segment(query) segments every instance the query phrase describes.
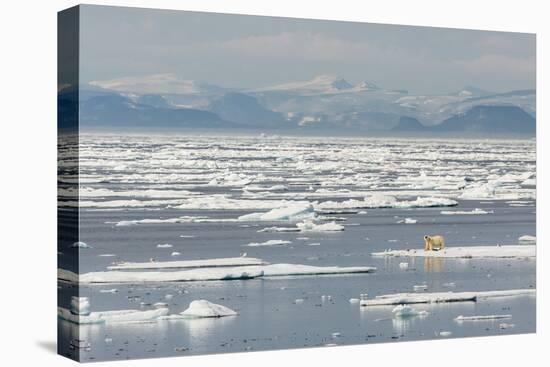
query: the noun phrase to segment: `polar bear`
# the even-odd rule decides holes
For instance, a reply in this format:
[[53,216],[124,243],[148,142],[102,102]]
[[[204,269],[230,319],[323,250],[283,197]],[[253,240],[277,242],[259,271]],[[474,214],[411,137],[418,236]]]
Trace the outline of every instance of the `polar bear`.
[[433,236],[425,235],[424,238],[425,242],[425,246],[424,250],[427,251],[441,250],[445,248],[445,241],[443,236],[437,235]]

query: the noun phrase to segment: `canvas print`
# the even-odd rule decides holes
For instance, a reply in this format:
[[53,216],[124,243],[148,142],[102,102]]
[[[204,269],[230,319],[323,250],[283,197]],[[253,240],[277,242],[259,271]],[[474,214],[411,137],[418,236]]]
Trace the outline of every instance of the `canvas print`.
[[59,12],[58,159],[58,353],[82,362],[411,341],[533,333],[536,329],[536,74],[534,34],[455,29],[84,5]]

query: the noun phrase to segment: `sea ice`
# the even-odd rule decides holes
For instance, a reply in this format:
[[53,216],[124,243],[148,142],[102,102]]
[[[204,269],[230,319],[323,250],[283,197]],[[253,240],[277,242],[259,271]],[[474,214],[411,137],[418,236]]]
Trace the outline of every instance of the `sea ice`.
[[418,316],[425,316],[429,313],[428,312],[423,310],[419,311],[415,309],[408,305],[397,305],[392,311],[394,317],[404,318]]
[[403,270],[404,270],[408,269],[409,265],[409,264],[405,262],[401,262],[400,264],[399,262],[399,268]]
[[478,208],[476,208],[470,211],[441,211],[440,213],[443,215],[479,215],[492,214],[495,212],[491,211],[486,211],[482,209]]
[[173,261],[159,262],[145,262],[141,263],[127,262],[120,263],[108,267],[109,270],[128,270],[151,269],[167,269],[190,268],[202,268],[225,267],[232,267],[256,265],[263,265],[268,264],[261,259],[249,257],[238,257],[234,258],[220,258],[216,259],[194,260]]
[[296,202],[298,203],[289,204],[283,207],[273,209],[264,213],[253,213],[241,216],[238,219],[242,221],[298,221],[308,219],[312,219],[316,217],[313,207],[310,203]]
[[170,244],[157,244],[157,246],[155,247],[160,248],[171,248],[174,246]]
[[461,315],[455,318],[454,321],[458,322],[471,321],[480,321],[491,320],[504,319],[508,319],[512,318],[512,315],[506,314],[504,315],[483,315],[469,316],[465,316]]
[[292,243],[291,241],[283,240],[270,240],[260,243],[250,243],[242,246],[251,247],[256,247],[273,246],[277,246],[290,244]]
[[504,246],[480,246],[458,247],[446,247],[445,249],[438,251],[427,251],[423,249],[389,250],[382,252],[371,253],[372,256],[385,256],[408,257],[426,257],[449,258],[534,258],[536,255],[536,247],[533,245],[508,245]]
[[133,283],[156,282],[174,282],[248,279],[260,277],[291,276],[321,275],[363,273],[368,273],[373,272],[377,269],[373,267],[361,267],[315,266],[296,264],[272,264],[270,265],[244,266],[223,268],[219,267],[209,268],[200,268],[188,270],[168,271],[148,271],[142,272],[130,271],[109,271],[85,273],[78,275],[72,272],[62,269],[58,269],[58,279],[71,282],[90,283]]
[[296,224],[300,231],[305,232],[324,232],[343,231],[345,226],[333,222],[317,224],[312,221],[307,220]]
[[397,222],[399,224],[416,224],[418,220],[410,218],[406,218]]
[[531,235],[524,235],[518,238],[519,243],[520,242],[528,242],[533,243],[531,242],[536,242],[536,237]]
[[217,317],[234,316],[238,313],[227,307],[218,304],[212,303],[206,300],[193,300],[187,309],[181,313],[182,316],[194,318],[208,318]]
[[92,312],[87,315],[76,315],[64,308],[58,306],[58,317],[67,321],[79,324],[115,323],[137,322],[152,321],[168,314],[169,310],[166,308],[142,311],[138,310],[128,310],[106,311]]
[[90,246],[84,242],[81,241],[75,242],[68,247],[76,248],[80,248],[87,249],[92,247]]
[[536,294],[536,289],[517,289],[515,290],[493,291],[452,292],[420,293],[401,293],[376,296],[374,299],[362,299],[360,305],[365,306],[390,305],[429,303],[464,302],[467,301],[476,301],[481,299],[501,297],[508,297],[534,295]]

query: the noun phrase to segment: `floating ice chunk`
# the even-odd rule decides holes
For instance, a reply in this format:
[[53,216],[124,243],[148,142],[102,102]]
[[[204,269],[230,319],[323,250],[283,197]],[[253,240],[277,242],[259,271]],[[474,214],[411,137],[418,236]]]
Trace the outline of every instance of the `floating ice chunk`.
[[158,308],[167,308],[168,306],[168,304],[164,302],[158,302],[153,304],[153,307]]
[[402,293],[383,295],[378,296],[373,299],[361,299],[361,306],[395,305],[404,304],[435,303],[457,302],[476,301],[481,299],[503,297],[528,296],[536,295],[536,289],[517,289],[515,290],[493,291],[452,292],[422,293]]
[[155,247],[160,248],[171,248],[174,246],[170,244],[157,244],[157,246]]
[[307,246],[319,246],[322,244],[320,243],[311,243],[307,244]]
[[520,242],[536,242],[536,236],[528,235],[524,235],[518,238],[519,243]]
[[271,227],[267,227],[257,231],[260,233],[265,232],[300,232],[300,229],[296,227],[278,227],[275,226]]
[[508,245],[504,246],[480,246],[458,247],[446,247],[445,249],[438,251],[427,251],[423,249],[389,250],[382,252],[371,253],[372,256],[385,256],[408,257],[427,257],[450,258],[534,258],[536,255],[536,246],[532,245]]
[[401,262],[400,264],[399,262],[399,268],[403,270],[404,270],[408,269],[409,265],[409,264],[405,262]]
[[238,313],[227,307],[218,304],[212,303],[206,300],[193,300],[187,309],[181,313],[182,316],[196,318],[206,318],[217,317],[234,316]]
[[79,324],[117,323],[152,321],[168,314],[169,310],[165,308],[160,309],[143,311],[137,310],[124,310],[110,311],[92,312],[87,315],[76,315],[64,308],[58,306],[58,317],[67,321]]
[[464,189],[462,193],[459,197],[461,199],[472,200],[476,200],[491,199],[496,198],[496,189],[499,183],[495,182],[491,182],[483,184],[474,184],[469,186]]
[[470,211],[441,211],[440,213],[443,215],[481,215],[492,214],[495,212],[491,211],[486,211],[482,209],[478,208],[476,208]]
[[119,291],[115,288],[111,288],[113,289],[102,289],[101,288],[100,293],[111,293],[113,294],[118,292]]
[[423,291],[428,289],[427,285],[423,284],[421,285],[414,285],[413,287],[414,291]]
[[115,257],[118,255],[112,254],[101,254],[97,256],[101,257]]
[[283,240],[270,240],[260,243],[250,243],[242,246],[251,247],[255,247],[274,246],[278,246],[290,244],[292,243],[291,241]]
[[410,218],[406,218],[397,222],[399,224],[416,224],[418,220]]
[[142,272],[116,271],[94,272],[82,274],[78,275],[72,272],[58,268],[58,279],[73,282],[79,282],[83,284],[90,283],[130,283],[192,281],[202,281],[246,279],[261,277],[290,276],[322,275],[341,274],[366,273],[374,272],[377,269],[373,267],[348,267],[328,266],[320,267],[297,264],[270,264],[272,265],[249,266],[245,266],[222,268],[218,267],[214,268],[199,268],[190,270],[168,271],[150,271]]
[[471,321],[483,321],[488,320],[507,319],[511,319],[513,315],[505,314],[503,315],[483,315],[469,316],[465,316],[461,315],[455,318],[454,321],[458,322]]
[[351,304],[357,304],[361,301],[359,299],[355,298],[350,298],[349,301]]
[[304,302],[304,299],[298,298],[300,299],[295,299],[294,303],[296,304],[300,304]]
[[337,338],[341,337],[341,333],[339,332],[335,332],[331,334],[332,338]]
[[84,249],[93,248],[84,242],[80,241],[76,242],[75,242],[68,247],[75,248],[80,248]]
[[265,213],[254,213],[241,216],[237,219],[244,221],[298,221],[306,219],[311,219],[315,218],[315,213],[312,205],[308,203],[299,202],[297,203],[290,204],[283,207],[273,209]]
[[511,328],[515,327],[515,324],[511,323],[500,323],[499,325],[499,329],[503,329],[502,330]]
[[171,253],[171,256],[174,257],[180,256],[182,254],[179,252],[175,251]]
[[447,198],[427,197],[418,197],[414,200],[398,200],[395,196],[385,195],[377,193],[364,198],[363,200],[350,199],[342,202],[326,201],[315,205],[316,209],[360,209],[383,208],[402,208],[400,209],[411,208],[438,207],[456,206],[458,203],[455,201]]
[[303,232],[324,232],[343,231],[345,226],[332,222],[320,224],[316,224],[312,221],[304,221],[295,225]]
[[397,305],[392,311],[394,317],[400,318],[404,318],[418,316],[425,316],[429,313],[428,312],[423,310],[419,311],[415,309],[408,305]]
[[75,315],[89,315],[90,313],[90,307],[89,298],[87,297],[79,297],[73,296],[72,298],[71,296],[70,308],[70,312]]
[[190,268],[201,268],[224,267],[236,267],[240,266],[263,265],[268,264],[261,259],[249,257],[238,257],[234,258],[220,258],[216,259],[194,260],[175,261],[157,262],[149,262],[137,263],[129,262],[121,263],[108,267],[109,270],[128,270],[151,269],[167,269]]
[[439,334],[439,336],[443,337],[447,337],[452,336],[452,332],[450,331],[440,331]]
[[449,282],[447,283],[443,283],[442,286],[448,288],[452,288],[456,287],[456,284],[453,282]]

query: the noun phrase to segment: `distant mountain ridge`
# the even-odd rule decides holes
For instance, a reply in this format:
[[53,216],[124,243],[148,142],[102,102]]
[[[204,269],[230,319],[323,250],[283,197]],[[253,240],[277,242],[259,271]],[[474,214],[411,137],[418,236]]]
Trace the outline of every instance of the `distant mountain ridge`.
[[[485,135],[493,133],[531,134],[535,133],[536,90],[520,90],[501,93],[495,93],[472,86],[468,86],[456,92],[440,95],[413,95],[404,90],[385,89],[371,82],[365,81],[353,84],[338,76],[321,75],[308,80],[279,84],[269,87],[245,90],[180,79],[168,74],[159,74],[154,76],[117,79],[95,82],[80,88],[80,118],[84,126],[132,126],[201,128],[205,127],[255,129],[280,129],[352,131],[402,133],[411,133],[422,131],[439,134],[464,132]],[[67,92],[62,90],[58,96],[61,101],[66,100]],[[60,102],[60,110],[65,105]]]

